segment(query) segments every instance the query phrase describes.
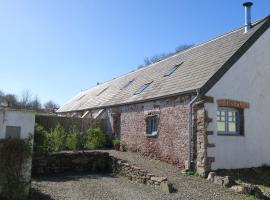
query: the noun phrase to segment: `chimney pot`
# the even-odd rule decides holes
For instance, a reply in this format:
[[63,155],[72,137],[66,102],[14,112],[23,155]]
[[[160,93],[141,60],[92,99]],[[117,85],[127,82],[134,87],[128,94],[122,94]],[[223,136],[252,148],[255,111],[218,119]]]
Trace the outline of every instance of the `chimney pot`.
[[251,6],[254,4],[251,2],[246,2],[244,3],[243,4],[244,8],[245,6],[245,33],[246,33],[250,30],[252,25],[251,24]]

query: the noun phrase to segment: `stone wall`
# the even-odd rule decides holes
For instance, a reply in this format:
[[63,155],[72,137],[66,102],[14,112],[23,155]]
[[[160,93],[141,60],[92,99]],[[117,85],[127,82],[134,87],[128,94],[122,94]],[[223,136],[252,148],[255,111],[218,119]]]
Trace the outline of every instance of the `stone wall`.
[[113,173],[122,176],[127,177],[129,180],[144,184],[146,184],[162,190],[162,191],[167,193],[171,193],[173,189],[172,184],[168,181],[167,177],[162,177],[156,176],[143,169],[132,164],[124,160],[119,159],[114,157],[112,157],[112,164]]
[[[188,96],[180,96],[152,102],[128,105],[120,107],[121,117],[121,142],[125,143],[129,151],[136,152],[148,157],[161,160],[184,168],[188,155],[188,104],[192,96],[186,95]],[[146,136],[146,117],[153,114],[158,116],[158,131],[157,136],[153,137]]]
[[140,168],[124,160],[115,157],[109,156],[109,153],[103,152],[96,152],[74,153],[73,152],[67,153],[62,153],[55,153],[37,157],[33,157],[32,175],[35,176],[63,173],[64,172],[73,172],[108,173],[112,173],[120,176],[127,177],[131,181],[137,182],[142,184],[146,184],[162,190],[162,191],[167,193],[171,193],[173,189],[172,184],[168,181],[167,177],[162,177],[156,176],[147,171]]
[[67,172],[75,171],[76,172],[85,172],[104,173],[108,173],[112,172],[112,168],[111,159],[109,153],[103,152],[88,152],[82,153],[80,152],[76,153],[70,152],[72,153],[66,153],[60,152],[62,153],[54,153],[37,157],[33,157],[32,175],[35,176],[47,174],[51,174]]

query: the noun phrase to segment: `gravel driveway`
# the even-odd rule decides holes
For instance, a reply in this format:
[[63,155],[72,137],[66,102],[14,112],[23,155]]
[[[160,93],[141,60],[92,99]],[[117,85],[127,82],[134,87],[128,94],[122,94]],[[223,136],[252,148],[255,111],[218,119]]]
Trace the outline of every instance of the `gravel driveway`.
[[32,188],[39,190],[36,199],[41,200],[49,200],[53,199],[58,200],[121,200],[144,200],[169,199],[171,198],[169,194],[163,194],[154,189],[149,186],[131,182],[126,179],[122,177],[116,177],[108,175],[88,175],[85,174],[81,175],[70,175],[58,176],[35,179],[32,183]]
[[222,200],[242,200],[246,197],[235,193],[234,193],[227,189],[209,182],[202,178],[191,176],[184,176],[179,173],[179,169],[168,164],[154,160],[150,160],[133,153],[125,152],[117,152],[110,149],[109,153],[114,156],[127,160],[148,171],[156,175],[163,176],[167,176],[168,178],[173,184],[177,191],[177,192],[170,194],[164,194],[158,190],[153,188],[150,186],[137,183],[131,182],[126,178],[122,177],[116,177],[112,175],[108,175],[74,174],[46,177],[34,179],[32,183],[32,188],[39,190],[36,199],[45,200],[55,199],[56,200],[106,200],[174,200],[178,199],[189,200],[213,199]]

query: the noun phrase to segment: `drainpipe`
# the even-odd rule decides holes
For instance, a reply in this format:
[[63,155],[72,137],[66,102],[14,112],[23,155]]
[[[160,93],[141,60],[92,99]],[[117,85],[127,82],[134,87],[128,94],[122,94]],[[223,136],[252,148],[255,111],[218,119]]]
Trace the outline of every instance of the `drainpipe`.
[[189,120],[188,125],[188,129],[189,133],[188,138],[188,170],[191,170],[191,165],[192,161],[191,154],[191,140],[193,136],[193,118],[192,120],[193,114],[193,103],[198,99],[200,94],[199,93],[199,89],[196,89],[197,94],[196,95],[190,102],[189,105],[189,111],[188,116]]

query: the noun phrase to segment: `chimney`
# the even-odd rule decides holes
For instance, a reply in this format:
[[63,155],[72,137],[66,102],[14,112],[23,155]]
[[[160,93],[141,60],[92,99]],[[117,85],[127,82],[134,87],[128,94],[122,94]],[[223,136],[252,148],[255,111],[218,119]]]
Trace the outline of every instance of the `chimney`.
[[245,6],[245,33],[246,33],[250,30],[252,25],[251,24],[251,6],[254,4],[251,2],[246,2],[244,3],[243,4],[244,8]]

